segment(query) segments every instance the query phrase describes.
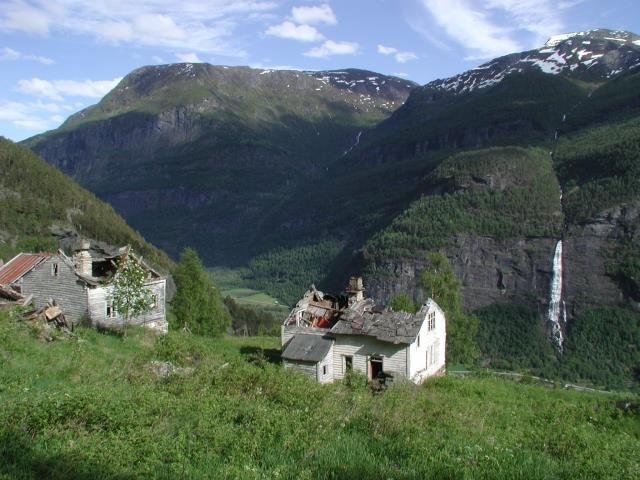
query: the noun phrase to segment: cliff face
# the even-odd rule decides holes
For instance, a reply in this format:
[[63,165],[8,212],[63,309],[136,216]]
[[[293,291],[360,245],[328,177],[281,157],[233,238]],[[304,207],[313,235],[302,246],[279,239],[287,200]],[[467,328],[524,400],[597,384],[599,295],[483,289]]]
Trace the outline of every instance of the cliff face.
[[[465,308],[470,311],[496,303],[514,303],[536,308],[542,318],[547,313],[551,287],[553,258],[558,238],[533,238],[519,237],[501,241],[488,237],[469,235],[456,235],[443,250],[449,259],[461,284],[461,292]],[[609,209],[589,223],[568,226],[563,235],[563,300],[566,306],[568,320],[585,311],[607,305],[632,304],[639,310],[637,283],[626,283],[612,273],[610,263],[617,261],[620,249],[629,239],[630,226],[640,224],[640,202],[634,202]],[[396,294],[407,293],[416,301],[424,300],[428,294],[420,288],[420,274],[426,266],[425,260],[405,258],[377,262],[375,270],[384,271],[383,275],[371,274],[364,278],[369,294],[383,302],[389,302]]]
[[[461,283],[461,291],[464,307],[471,310],[497,303],[513,302],[530,306],[535,305],[542,311],[548,298],[552,274],[552,261],[556,240],[548,238],[537,239],[517,238],[502,240],[470,235],[458,235],[450,240],[451,245],[443,249],[450,261],[457,277]],[[421,290],[419,282],[420,273],[424,270],[426,262],[422,260],[407,259],[385,261],[380,264],[386,275],[380,276],[371,275],[366,278],[366,285],[373,296],[387,302],[396,294],[407,292],[416,300],[423,300],[428,293]]]
[[636,281],[616,275],[612,272],[612,266],[621,261],[620,249],[631,240],[631,236],[640,223],[640,202],[636,201],[608,209],[587,223],[569,226],[565,235],[565,296],[572,313],[579,313],[584,309],[624,302],[629,302],[637,308],[639,300]]

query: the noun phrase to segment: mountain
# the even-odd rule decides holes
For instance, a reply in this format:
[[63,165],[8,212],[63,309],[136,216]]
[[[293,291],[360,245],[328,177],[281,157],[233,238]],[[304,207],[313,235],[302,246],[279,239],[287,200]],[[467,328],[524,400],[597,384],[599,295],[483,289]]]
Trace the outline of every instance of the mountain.
[[96,198],[93,194],[80,187],[71,179],[39,158],[26,148],[0,137],[0,258],[6,261],[21,251],[54,251],[60,246],[70,248],[79,235],[114,245],[130,245],[152,263],[167,271],[173,263],[165,253],[147,243],[141,235],[129,227],[112,207]]
[[551,38],[542,48],[498,58],[468,72],[421,86],[370,72],[286,72],[186,64],[144,68],[131,74],[97,105],[73,117],[58,130],[28,140],[26,144],[110,202],[145,235],[174,252],[187,243],[199,249],[208,265],[246,265],[245,282],[292,304],[310,283],[339,292],[350,274],[364,272],[368,293],[384,303],[400,293],[408,293],[415,302],[425,298],[419,281],[429,250],[445,253],[460,281],[464,306],[480,318],[479,341],[484,365],[588,380],[607,387],[639,384],[640,234],[640,39],[627,31],[593,30]]
[[361,70],[309,72],[269,70],[187,63],[140,68],[129,74],[100,103],[72,116],[58,129],[28,140],[25,144],[108,202],[156,245],[175,255],[186,245],[195,246],[208,264],[244,264],[263,247],[255,233],[267,217],[299,184],[313,190],[321,187],[316,183],[328,163],[351,149],[359,137],[359,132],[378,123],[402,104],[415,84],[406,80]]

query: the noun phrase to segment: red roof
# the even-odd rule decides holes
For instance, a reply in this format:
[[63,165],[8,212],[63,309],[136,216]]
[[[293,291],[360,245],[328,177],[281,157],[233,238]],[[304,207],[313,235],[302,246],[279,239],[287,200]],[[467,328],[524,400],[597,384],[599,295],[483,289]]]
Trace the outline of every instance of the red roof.
[[4,284],[8,285],[14,283],[42,261],[52,255],[48,253],[20,253],[6,264],[0,268],[0,284]]

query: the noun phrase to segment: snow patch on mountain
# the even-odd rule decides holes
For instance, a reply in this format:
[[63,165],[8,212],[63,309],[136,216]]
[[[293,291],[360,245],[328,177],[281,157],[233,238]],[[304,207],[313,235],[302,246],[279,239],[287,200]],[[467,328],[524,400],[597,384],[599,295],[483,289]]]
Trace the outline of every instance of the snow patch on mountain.
[[476,68],[450,78],[436,80],[427,84],[425,88],[432,88],[456,94],[462,94],[495,85],[512,73],[525,71],[534,67],[547,74],[556,75],[562,74],[577,75],[588,71],[590,76],[603,79],[618,75],[634,67],[640,59],[640,38],[631,32],[604,30],[589,30],[591,31],[569,33],[551,37],[544,46],[538,49],[497,58]]

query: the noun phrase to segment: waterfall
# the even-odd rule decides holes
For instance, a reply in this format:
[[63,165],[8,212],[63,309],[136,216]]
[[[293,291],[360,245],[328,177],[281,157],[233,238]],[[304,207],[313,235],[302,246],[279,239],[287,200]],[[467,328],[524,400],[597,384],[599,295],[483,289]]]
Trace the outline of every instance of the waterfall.
[[550,328],[551,339],[559,352],[562,353],[564,340],[562,331],[561,320],[566,322],[566,308],[562,299],[563,277],[563,266],[562,262],[563,244],[562,240],[559,240],[556,245],[553,261],[553,273],[551,285],[549,309],[548,312],[548,320]]
[[356,136],[355,139],[355,143],[348,148],[348,149],[344,151],[343,156],[345,156],[349,153],[359,144],[360,138],[363,132],[361,131],[359,131]]

